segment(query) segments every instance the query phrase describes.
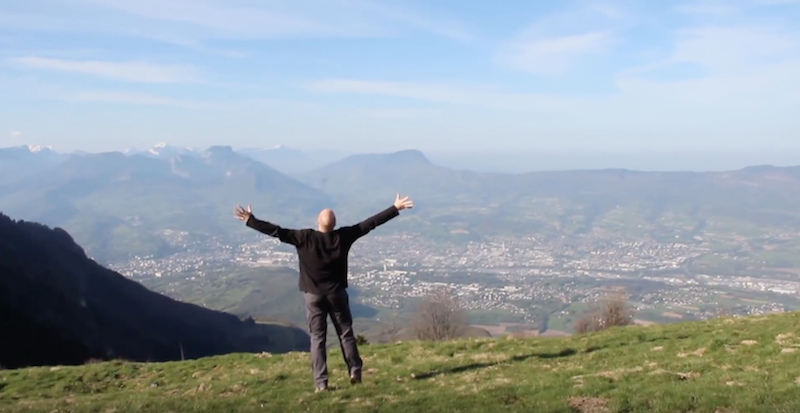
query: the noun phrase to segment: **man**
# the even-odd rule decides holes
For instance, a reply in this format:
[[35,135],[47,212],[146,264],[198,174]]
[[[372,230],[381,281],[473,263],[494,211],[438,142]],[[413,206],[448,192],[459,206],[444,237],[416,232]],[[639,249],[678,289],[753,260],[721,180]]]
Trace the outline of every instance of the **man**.
[[281,241],[295,246],[298,253],[299,263],[299,288],[304,294],[306,314],[311,342],[311,364],[317,392],[328,390],[327,356],[326,351],[327,318],[330,314],[339,339],[346,365],[348,366],[351,384],[361,383],[362,362],[358,351],[352,326],[352,318],[347,291],[348,253],[354,242],[380,225],[399,215],[399,211],[413,207],[413,203],[408,197],[402,198],[397,194],[394,205],[356,225],[343,227],[334,230],[336,219],[332,210],[326,209],[320,212],[317,219],[317,229],[294,230],[282,228],[272,223],[255,219],[249,204],[246,210],[238,205],[234,211],[235,217],[245,222],[247,226]]

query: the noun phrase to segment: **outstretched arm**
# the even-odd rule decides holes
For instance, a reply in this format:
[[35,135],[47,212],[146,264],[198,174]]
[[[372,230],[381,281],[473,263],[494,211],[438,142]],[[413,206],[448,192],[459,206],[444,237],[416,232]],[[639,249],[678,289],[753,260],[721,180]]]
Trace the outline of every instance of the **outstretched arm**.
[[356,225],[349,227],[349,231],[352,235],[354,240],[359,238],[365,235],[377,227],[387,222],[391,219],[399,215],[399,211],[406,209],[413,208],[413,202],[408,197],[402,198],[397,194],[396,199],[393,205],[377,214],[363,221]]
[[234,216],[238,219],[245,222],[247,226],[264,234],[277,238],[282,242],[298,246],[302,241],[302,232],[297,230],[286,229],[266,221],[258,220],[252,213],[250,205],[249,204],[246,210],[240,206],[237,206],[234,210]]

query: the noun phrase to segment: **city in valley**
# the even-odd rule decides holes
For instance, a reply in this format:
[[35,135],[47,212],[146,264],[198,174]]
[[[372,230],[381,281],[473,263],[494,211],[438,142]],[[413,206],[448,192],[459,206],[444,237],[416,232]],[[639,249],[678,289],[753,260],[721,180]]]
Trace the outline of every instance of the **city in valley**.
[[[437,289],[446,289],[468,310],[473,324],[482,326],[494,334],[506,332],[505,327],[528,325],[536,334],[572,334],[572,322],[593,303],[611,294],[624,293],[636,314],[635,322],[642,324],[659,323],[712,318],[724,314],[741,315],[800,310],[800,277],[790,271],[752,270],[745,274],[717,273],[703,263],[719,260],[739,260],[735,254],[712,251],[705,242],[662,242],[603,237],[586,234],[567,237],[496,237],[483,240],[457,243],[435,242],[418,235],[385,235],[376,233],[355,244],[350,255],[349,284],[359,290],[357,302],[387,313],[411,309],[416,301]],[[250,236],[230,241],[222,241],[214,237],[196,237],[183,232],[165,231],[162,235],[183,251],[160,259],[140,257],[110,266],[115,270],[147,285],[156,279],[169,282],[162,292],[170,295],[177,286],[198,282],[211,273],[244,267],[266,272],[275,267],[297,268],[296,254],[292,247],[265,236]]]

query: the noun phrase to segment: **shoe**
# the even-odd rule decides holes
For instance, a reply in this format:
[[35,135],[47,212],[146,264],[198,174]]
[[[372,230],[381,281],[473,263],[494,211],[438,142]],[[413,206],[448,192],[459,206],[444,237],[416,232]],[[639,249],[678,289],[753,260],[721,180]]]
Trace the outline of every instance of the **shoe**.
[[329,390],[328,386],[326,385],[324,386],[320,386],[316,387],[315,392],[316,393],[325,392]]
[[353,385],[362,383],[361,382],[361,375],[359,374],[351,374],[350,379],[350,383]]

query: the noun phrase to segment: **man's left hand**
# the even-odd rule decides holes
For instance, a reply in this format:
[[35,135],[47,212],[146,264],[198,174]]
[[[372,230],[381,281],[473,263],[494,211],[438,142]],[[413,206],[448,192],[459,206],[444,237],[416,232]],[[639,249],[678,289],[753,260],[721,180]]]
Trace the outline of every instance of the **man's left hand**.
[[249,204],[246,209],[246,210],[241,206],[240,205],[234,208],[234,216],[238,219],[245,222],[249,219],[252,214],[251,206]]

